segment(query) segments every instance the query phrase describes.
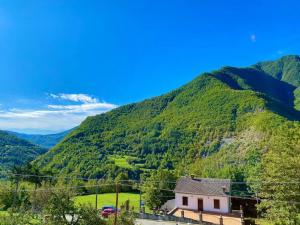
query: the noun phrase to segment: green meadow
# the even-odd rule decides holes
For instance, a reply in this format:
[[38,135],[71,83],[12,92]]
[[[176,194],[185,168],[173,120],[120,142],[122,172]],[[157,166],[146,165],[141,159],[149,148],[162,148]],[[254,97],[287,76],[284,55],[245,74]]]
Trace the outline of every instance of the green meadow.
[[[131,193],[120,193],[119,196],[119,207],[123,204],[125,204],[125,201],[128,200],[130,201],[130,208],[134,206],[134,211],[137,212],[139,211],[139,201],[140,197],[139,194]],[[99,194],[98,197],[98,207],[100,210],[103,206],[107,205],[111,206],[115,206],[116,200],[116,194],[114,193],[108,193],[104,194]],[[74,200],[77,205],[85,205],[83,204],[95,206],[96,202],[96,195],[83,195],[85,196],[80,196],[74,197]],[[146,211],[151,211],[146,206]]]

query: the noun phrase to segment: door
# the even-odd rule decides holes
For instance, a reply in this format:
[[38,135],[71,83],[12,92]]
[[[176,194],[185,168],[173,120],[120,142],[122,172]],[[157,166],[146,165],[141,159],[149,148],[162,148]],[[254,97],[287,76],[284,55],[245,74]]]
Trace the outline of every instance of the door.
[[203,211],[203,199],[198,199],[198,211]]

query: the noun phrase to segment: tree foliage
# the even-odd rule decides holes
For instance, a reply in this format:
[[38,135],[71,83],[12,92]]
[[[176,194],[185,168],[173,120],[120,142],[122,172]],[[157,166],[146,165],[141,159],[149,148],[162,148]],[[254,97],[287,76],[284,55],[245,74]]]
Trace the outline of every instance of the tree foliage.
[[268,219],[278,224],[299,224],[298,216],[300,213],[300,168],[300,127],[291,128],[283,127],[278,131],[280,132],[278,136],[272,140],[273,144],[267,153],[263,158],[262,163],[262,182],[259,194],[263,200],[259,207],[262,212],[264,212]]
[[[35,145],[27,141],[17,137],[9,133],[4,131],[0,131],[0,166],[3,170],[2,174],[3,173],[6,172],[14,166],[20,166],[25,164],[33,160],[39,155],[47,151],[46,149]],[[0,171],[1,173],[1,168]]]
[[173,172],[166,170],[157,170],[159,171],[152,172],[150,177],[146,179],[146,180],[142,185],[142,190],[145,201],[147,205],[150,209],[158,209],[168,200],[174,198],[174,194],[173,192],[175,185],[176,181],[176,177]]

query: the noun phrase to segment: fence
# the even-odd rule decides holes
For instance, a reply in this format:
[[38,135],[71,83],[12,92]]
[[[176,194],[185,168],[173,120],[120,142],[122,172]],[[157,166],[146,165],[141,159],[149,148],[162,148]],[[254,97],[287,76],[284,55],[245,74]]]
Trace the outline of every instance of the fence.
[[[208,223],[208,224],[227,225],[245,225],[243,216],[239,217],[237,215],[231,214],[223,214],[221,215],[216,213],[208,212],[201,212],[189,210],[176,209],[176,210],[171,213],[174,216],[181,218],[187,218],[198,221],[202,221]],[[203,224],[201,222],[197,224]]]
[[201,222],[191,219],[182,217],[178,217],[170,215],[158,215],[146,213],[139,213],[141,214],[137,214],[137,218],[144,219],[155,220],[166,221],[170,221],[186,223],[202,225],[214,225],[213,223],[205,222]]

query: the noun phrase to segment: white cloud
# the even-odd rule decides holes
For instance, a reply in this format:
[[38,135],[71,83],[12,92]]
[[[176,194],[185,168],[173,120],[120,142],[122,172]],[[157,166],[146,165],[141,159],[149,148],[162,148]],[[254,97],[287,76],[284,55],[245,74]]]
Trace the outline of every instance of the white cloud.
[[280,50],[279,49],[276,53],[278,54],[276,55],[283,55],[284,53],[284,51]]
[[90,103],[97,103],[98,101],[97,99],[90,96],[86,94],[69,94],[62,93],[58,94],[49,94],[52,98],[66,100],[75,102]]
[[74,104],[49,104],[39,109],[21,109],[15,108],[4,110],[0,110],[0,129],[7,130],[46,130],[50,132],[55,132],[64,130],[72,128],[80,124],[87,116],[91,116],[103,113],[108,111],[117,107],[118,106],[110,103],[101,102],[95,98],[90,97],[89,95],[79,94],[49,94],[53,99],[60,100],[60,99],[65,100],[72,101]]
[[253,42],[256,42],[256,35],[255,34],[251,34],[250,36],[250,40]]
[[102,109],[105,110],[105,109],[109,110],[116,107],[116,105],[108,103],[102,102],[103,103],[96,102],[98,103],[86,103],[79,105],[48,105],[49,110],[50,109],[54,109],[69,110],[74,112],[78,112],[98,109]]

